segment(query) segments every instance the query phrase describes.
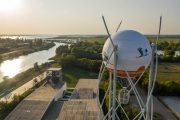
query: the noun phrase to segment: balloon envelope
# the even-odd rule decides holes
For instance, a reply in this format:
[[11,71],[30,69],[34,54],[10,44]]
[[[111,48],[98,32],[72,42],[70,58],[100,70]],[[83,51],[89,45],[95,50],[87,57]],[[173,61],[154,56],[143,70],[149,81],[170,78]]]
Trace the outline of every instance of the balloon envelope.
[[[112,36],[112,40],[115,46],[117,46],[117,75],[124,78],[128,76],[127,75],[125,71],[127,71],[130,76],[131,77],[135,77],[139,75],[145,71],[145,70],[149,65],[151,60],[152,54],[152,50],[149,42],[141,33],[131,30],[124,30],[126,31],[122,31],[118,32]],[[114,68],[114,57],[113,46],[111,43],[110,39],[107,39],[107,40],[104,45],[102,53],[104,64],[107,64],[107,67],[109,71],[113,72]],[[108,60],[109,58],[109,62],[107,62]]]

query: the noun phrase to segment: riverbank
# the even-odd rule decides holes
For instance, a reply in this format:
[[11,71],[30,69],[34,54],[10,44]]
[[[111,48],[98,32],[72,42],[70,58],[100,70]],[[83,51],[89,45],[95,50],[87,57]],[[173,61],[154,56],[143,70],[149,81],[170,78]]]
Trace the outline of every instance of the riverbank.
[[30,68],[32,68],[36,62],[40,65],[46,62],[47,62],[51,61],[48,59],[54,56],[55,56],[56,52],[55,52],[57,47],[59,47],[59,46],[64,44],[62,43],[55,43],[55,46],[50,48],[51,49],[45,50],[43,50],[26,55],[19,56],[19,57],[4,61],[1,63],[0,64],[0,83],[4,81],[4,79],[9,78],[11,78],[22,72],[23,72],[29,69]]
[[23,72],[18,74],[14,77],[9,79],[7,79],[4,81],[0,83],[0,97],[2,97],[6,95],[15,89],[21,86],[26,83],[30,80],[46,71],[47,68],[49,67],[47,63],[40,65],[38,70],[34,69],[36,68],[31,68]]
[[1,107],[0,112],[0,120],[4,120],[4,119],[17,105],[25,98],[38,88],[44,83],[44,80],[42,80],[42,81],[33,86],[31,89],[29,89],[22,94],[18,96],[14,96],[12,101],[10,102],[8,102],[0,101],[0,109]]
[[24,55],[28,55],[28,54],[43,50],[47,50],[53,47],[54,45],[55,47],[55,43],[51,42],[53,43],[49,42],[45,42],[41,45],[37,46],[26,47],[28,46],[19,48],[13,50],[13,51],[2,53],[0,55],[0,63],[6,60],[11,59]]
[[46,71],[41,74],[33,78],[21,86],[11,92],[5,96],[1,98],[0,97],[0,101],[9,102],[11,102],[13,100],[14,96],[20,96],[24,93],[30,89],[32,89],[35,85],[39,83],[45,79],[46,79],[47,75],[46,73],[48,73]]

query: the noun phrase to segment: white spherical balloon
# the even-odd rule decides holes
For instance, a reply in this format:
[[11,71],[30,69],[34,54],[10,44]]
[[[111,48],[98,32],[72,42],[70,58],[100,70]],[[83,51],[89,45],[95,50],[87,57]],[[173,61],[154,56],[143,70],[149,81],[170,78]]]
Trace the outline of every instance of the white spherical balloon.
[[[151,60],[152,54],[152,50],[148,40],[140,33],[132,30],[126,30],[124,31],[118,32],[114,35],[112,36],[112,40],[115,46],[117,46],[117,73],[119,77],[127,77],[127,75],[125,71],[127,71],[130,76],[131,77],[135,77],[139,75],[143,72],[145,71],[145,70],[149,65]],[[111,72],[113,72],[114,66],[114,58],[113,47],[109,38],[107,40],[104,45],[102,53],[102,55],[104,63],[105,64],[107,63],[107,67]],[[109,58],[109,60],[108,64],[107,62],[108,60]]]

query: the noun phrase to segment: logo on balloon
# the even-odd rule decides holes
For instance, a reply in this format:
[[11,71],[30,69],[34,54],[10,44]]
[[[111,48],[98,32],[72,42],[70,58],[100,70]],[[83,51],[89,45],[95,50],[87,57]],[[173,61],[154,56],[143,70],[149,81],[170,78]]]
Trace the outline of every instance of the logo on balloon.
[[140,55],[141,56],[136,57],[138,58],[146,56],[149,54],[147,49],[144,49],[140,47],[140,48],[137,49]]

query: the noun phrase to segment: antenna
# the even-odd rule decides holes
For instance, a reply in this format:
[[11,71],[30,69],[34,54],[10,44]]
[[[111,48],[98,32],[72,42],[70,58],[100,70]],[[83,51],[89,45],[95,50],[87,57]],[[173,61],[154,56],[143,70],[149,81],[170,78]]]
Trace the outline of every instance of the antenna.
[[103,22],[107,33],[112,45],[113,45],[113,49],[115,47],[110,34],[105,20],[104,16],[102,16]]
[[[109,110],[110,108],[109,115],[109,120],[111,117],[111,108],[112,110],[112,120],[115,120],[115,117],[118,117],[116,111],[116,89],[117,73],[117,46],[115,46],[111,37],[111,35],[108,29],[104,16],[102,16],[102,19],[107,33],[113,47],[114,59],[114,63],[113,78],[113,84],[111,83],[112,81],[111,72],[110,75],[109,92],[109,96],[112,97],[112,105],[111,103],[111,99],[110,97],[109,106]],[[116,32],[118,31],[122,23],[122,21],[121,21],[116,30]],[[114,93],[113,94],[113,95],[110,94]]]
[[162,18],[162,16],[160,16],[159,29],[158,36],[157,34],[157,39],[158,41],[160,36],[161,30]]
[[[116,112],[115,107],[116,109],[116,86],[117,72],[117,53],[116,55],[117,48],[114,44],[113,42],[107,26],[104,16],[102,16],[102,17],[104,24],[105,27],[110,40],[113,47],[114,57],[114,69],[113,74],[114,72],[113,77],[113,88],[112,89],[114,90],[111,91],[111,87],[110,85],[110,89],[109,93],[111,94],[111,92],[113,93],[112,104],[112,120],[115,120]],[[117,29],[118,30],[121,24],[122,23],[120,23]],[[111,108],[111,103],[108,105],[110,105]],[[110,116],[111,116],[110,112],[109,115]],[[112,82],[111,80],[110,82]],[[111,102],[111,100],[109,101]],[[110,84],[111,86],[111,83]]]
[[122,19],[118,26],[116,30],[117,33],[122,23]]
[[[157,38],[155,44],[156,45],[152,44],[152,57],[150,69],[149,78],[148,93],[149,100],[148,98],[147,100],[146,110],[147,108],[146,112],[147,110],[146,115],[146,119],[150,118],[150,120],[153,120],[153,99],[151,98],[155,84],[156,80],[157,73],[158,63],[158,58],[157,51],[158,41],[160,37],[161,29],[162,20],[162,16],[160,16],[159,26],[159,30],[157,36]],[[155,59],[156,60],[155,63],[155,70],[154,67],[154,54],[156,54]],[[154,77],[153,75],[154,72]]]

